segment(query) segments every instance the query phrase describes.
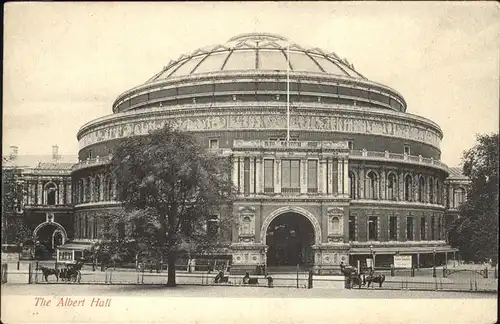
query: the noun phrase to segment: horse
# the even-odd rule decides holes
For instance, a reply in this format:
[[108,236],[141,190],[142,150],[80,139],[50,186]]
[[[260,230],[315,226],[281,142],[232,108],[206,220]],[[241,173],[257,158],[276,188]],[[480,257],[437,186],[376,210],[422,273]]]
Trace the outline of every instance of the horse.
[[371,283],[377,283],[379,284],[379,288],[381,288],[383,283],[385,280],[385,275],[383,274],[378,275],[372,274],[370,274],[366,276],[363,276],[363,287],[366,283],[367,284],[367,288],[369,288]]
[[54,269],[45,267],[44,268],[43,266],[38,269],[42,271],[42,274],[45,280],[45,282],[48,282],[48,278],[50,275],[54,275],[58,283],[59,279],[60,270],[55,268]]
[[224,272],[223,271],[219,271],[215,278],[214,277],[214,282],[217,283],[228,283],[229,276],[224,276]]
[[357,273],[357,269],[351,266],[346,266],[342,263],[341,262],[340,269],[346,280],[348,289],[350,289],[356,285],[358,285],[358,288],[361,288],[362,282],[360,275]]

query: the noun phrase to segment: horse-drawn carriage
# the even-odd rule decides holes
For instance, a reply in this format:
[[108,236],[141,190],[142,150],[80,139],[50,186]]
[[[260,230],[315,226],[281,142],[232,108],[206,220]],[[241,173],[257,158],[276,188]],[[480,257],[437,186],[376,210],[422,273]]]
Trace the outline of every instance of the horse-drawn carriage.
[[347,289],[351,289],[355,286],[358,286],[358,289],[366,285],[368,289],[373,282],[373,284],[377,283],[379,284],[379,288],[381,288],[383,283],[385,280],[385,275],[381,274],[377,274],[372,270],[367,274],[358,271],[355,267],[349,266],[345,266],[341,263],[341,271],[345,278],[346,286]]
[[56,277],[58,283],[60,278],[62,281],[71,282],[76,282],[80,283],[81,277],[81,270],[83,266],[83,261],[78,261],[75,263],[66,263],[66,267],[61,269],[57,267],[53,268],[49,268],[44,266],[39,267],[35,270],[41,270],[45,282],[48,282],[48,277],[52,275]]

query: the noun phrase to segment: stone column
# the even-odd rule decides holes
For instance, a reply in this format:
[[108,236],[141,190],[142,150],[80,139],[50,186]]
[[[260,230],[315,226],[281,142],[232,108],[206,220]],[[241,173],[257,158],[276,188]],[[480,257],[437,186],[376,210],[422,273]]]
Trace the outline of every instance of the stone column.
[[307,194],[308,190],[308,186],[307,163],[308,163],[307,159],[301,159],[300,162],[300,193],[303,194]]
[[256,189],[256,193],[258,194],[262,192],[262,186],[263,176],[262,167],[263,163],[262,162],[262,158],[258,157],[257,159],[256,157],[256,169],[255,173]]
[[349,194],[349,189],[348,170],[348,160],[349,159],[345,158],[343,160],[343,169],[342,173],[343,179],[343,194],[346,196],[350,195]]
[[382,169],[380,173],[380,188],[379,193],[380,191],[379,198],[381,198],[379,199],[386,200],[387,181],[386,177],[386,173],[385,169]]
[[42,203],[43,188],[42,183],[41,181],[38,181],[37,188],[38,186],[37,203],[39,205],[43,204]]
[[413,177],[413,181],[412,185],[413,189],[413,201],[418,202],[419,177],[418,174],[414,174]]
[[274,192],[277,193],[281,193],[281,160],[279,159],[275,159],[275,173]]
[[336,185],[337,189],[335,193],[336,194],[340,194],[342,193],[342,189],[343,175],[342,177],[343,165],[342,160],[339,158],[336,162],[337,180]]

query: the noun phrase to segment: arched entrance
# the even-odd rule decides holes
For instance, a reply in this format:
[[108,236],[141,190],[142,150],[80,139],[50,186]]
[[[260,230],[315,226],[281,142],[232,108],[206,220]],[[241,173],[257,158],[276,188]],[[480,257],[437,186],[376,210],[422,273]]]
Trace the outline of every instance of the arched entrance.
[[67,239],[67,234],[65,229],[59,223],[55,222],[45,222],[38,225],[35,229],[33,233],[33,240],[35,244],[35,258],[40,259],[51,259],[57,247],[65,243]]
[[313,225],[310,220],[301,214],[294,212],[285,212],[272,219],[266,231],[266,237],[265,242],[268,247],[267,254],[267,265],[272,267],[275,266],[312,266],[314,263],[314,255],[312,247],[315,243],[315,230]]

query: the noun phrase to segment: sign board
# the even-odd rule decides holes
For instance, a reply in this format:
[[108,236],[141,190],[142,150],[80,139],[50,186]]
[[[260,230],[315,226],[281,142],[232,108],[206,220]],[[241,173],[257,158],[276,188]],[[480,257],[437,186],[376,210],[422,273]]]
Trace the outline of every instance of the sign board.
[[412,266],[412,256],[410,255],[394,255],[394,268],[411,268]]

